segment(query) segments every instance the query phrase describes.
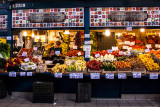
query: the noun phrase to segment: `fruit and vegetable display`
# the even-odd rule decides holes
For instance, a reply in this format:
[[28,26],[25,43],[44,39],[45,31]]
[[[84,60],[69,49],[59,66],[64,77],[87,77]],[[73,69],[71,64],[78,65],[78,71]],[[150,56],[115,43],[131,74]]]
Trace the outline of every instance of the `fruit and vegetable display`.
[[68,65],[70,66],[66,66],[68,67],[66,68],[68,72],[75,72],[76,70],[76,66],[74,65]]
[[28,52],[27,53],[25,56],[29,56],[32,54],[33,48],[28,49],[24,48],[22,48],[18,54],[17,56],[24,56],[23,54],[24,52]]
[[21,63],[21,65],[20,69],[26,71],[35,70],[37,66],[36,65],[36,64],[32,62],[29,62],[25,63]]
[[113,57],[115,56],[110,54],[105,54],[104,56],[102,55],[97,58],[95,58],[92,56],[91,55],[90,60],[95,60],[103,62],[108,61],[112,62],[117,60]]
[[75,65],[76,69],[76,71],[80,72],[81,71],[85,71],[86,67],[86,61],[82,60],[77,60],[74,65]]
[[73,56],[83,56],[85,54],[81,51],[75,50],[71,50],[69,51],[68,51],[66,56],[72,57]]
[[81,37],[81,32],[79,30],[75,36],[75,45],[76,45],[78,50],[80,50],[81,44],[82,46]]
[[6,59],[10,58],[10,54],[11,48],[10,44],[8,44],[0,43],[0,58],[5,59]]
[[118,61],[113,63],[116,65],[116,68],[131,68],[131,63],[130,62]]
[[64,43],[61,44],[62,50],[62,55],[64,58],[67,54],[68,50],[68,44]]
[[91,52],[93,52],[97,51],[97,41],[95,33],[94,32],[90,34],[90,40],[94,41],[93,42],[93,44],[91,46]]
[[43,53],[43,51],[39,50],[35,51],[33,51],[33,55],[42,55]]
[[100,67],[102,69],[104,69],[104,71],[115,71],[116,69],[116,67],[114,63],[108,62],[103,62]]
[[101,67],[102,62],[95,60],[90,60],[92,61],[88,61],[86,64],[87,69],[94,70],[100,70],[100,65]]
[[64,73],[67,67],[67,66],[68,65],[64,64],[57,63],[51,70],[55,73]]
[[151,54],[141,54],[138,56],[144,64],[147,70],[159,70],[160,68],[160,67],[157,63],[156,64],[152,58]]

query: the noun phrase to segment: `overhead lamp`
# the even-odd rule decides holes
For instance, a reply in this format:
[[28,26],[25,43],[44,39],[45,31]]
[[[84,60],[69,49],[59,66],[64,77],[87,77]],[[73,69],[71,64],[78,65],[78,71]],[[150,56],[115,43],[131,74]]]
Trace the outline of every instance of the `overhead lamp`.
[[106,30],[105,34],[106,36],[110,36],[110,30]]
[[143,28],[141,28],[140,31],[143,32],[146,30]]
[[26,31],[22,34],[25,36],[27,36],[27,32]]
[[118,36],[120,36],[120,33],[118,33]]
[[69,30],[65,30],[64,34],[70,34]]

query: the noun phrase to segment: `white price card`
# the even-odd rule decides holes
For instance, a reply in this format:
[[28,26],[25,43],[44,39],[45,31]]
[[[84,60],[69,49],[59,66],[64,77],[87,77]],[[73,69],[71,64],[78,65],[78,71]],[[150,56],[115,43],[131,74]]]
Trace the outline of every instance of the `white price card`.
[[9,72],[9,77],[16,77],[16,72]]
[[124,41],[125,46],[126,45],[130,45],[130,41]]
[[147,49],[152,48],[151,44],[147,44],[146,47],[149,48]]
[[131,42],[130,45],[130,46],[134,46],[135,44],[135,42]]
[[11,40],[11,36],[7,36],[7,40]]
[[27,52],[23,52],[22,55],[23,56],[27,56]]
[[77,46],[73,46],[73,49],[77,49]]
[[155,44],[156,49],[157,48],[160,48],[160,44]]
[[101,57],[100,56],[99,52],[98,54],[95,54],[95,58]]
[[125,43],[123,42],[119,42],[119,45],[123,45]]
[[86,45],[89,45],[90,43],[90,41],[84,41],[85,46]]
[[108,53],[112,53],[112,50],[110,49],[107,50]]
[[150,73],[150,74],[149,78],[152,79],[158,79],[158,73]]
[[27,72],[27,76],[32,76],[32,72]]
[[89,44],[93,44],[93,40],[91,40],[90,42],[89,40]]
[[141,72],[133,72],[133,78],[141,78]]
[[55,55],[60,55],[60,51],[55,51]]
[[118,47],[116,46],[112,46],[112,51],[118,51]]
[[93,79],[100,79],[100,73],[90,73],[90,78]]
[[26,72],[20,72],[20,76],[26,76]]
[[29,58],[25,58],[24,60],[25,62],[29,62],[31,60]]
[[126,30],[128,31],[132,31],[132,27],[127,27]]
[[118,79],[126,79],[126,74],[124,73],[118,73]]
[[81,52],[78,52],[77,55],[80,56],[81,56]]
[[90,58],[90,51],[85,51],[85,58]]
[[126,56],[127,55],[126,52],[123,52],[123,55]]
[[132,49],[132,47],[128,47],[128,49],[126,50],[131,51]]
[[90,38],[90,34],[85,34],[84,37],[86,38]]
[[123,49],[128,49],[128,46],[123,46]]
[[84,45],[84,49],[83,47],[84,51],[91,51],[91,45]]
[[131,56],[131,52],[129,50],[127,53],[128,56]]
[[37,51],[37,47],[33,47],[33,50],[36,51]]
[[54,73],[54,77],[57,78],[62,78],[62,73]]
[[114,79],[114,74],[112,73],[107,73],[109,74],[105,74],[105,78],[108,79]]
[[150,49],[145,49],[145,53],[151,52],[150,51]]
[[119,55],[124,55],[124,52],[123,51],[119,51]]
[[83,73],[70,73],[69,76],[70,79],[83,79]]

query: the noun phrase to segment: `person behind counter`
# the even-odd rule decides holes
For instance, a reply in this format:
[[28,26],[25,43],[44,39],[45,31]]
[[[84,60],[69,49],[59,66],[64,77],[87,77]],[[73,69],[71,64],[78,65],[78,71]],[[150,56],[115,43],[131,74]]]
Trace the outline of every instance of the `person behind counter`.
[[55,46],[51,48],[50,49],[49,57],[60,56],[61,56],[61,53],[62,49],[60,48],[61,42],[60,41],[56,41]]

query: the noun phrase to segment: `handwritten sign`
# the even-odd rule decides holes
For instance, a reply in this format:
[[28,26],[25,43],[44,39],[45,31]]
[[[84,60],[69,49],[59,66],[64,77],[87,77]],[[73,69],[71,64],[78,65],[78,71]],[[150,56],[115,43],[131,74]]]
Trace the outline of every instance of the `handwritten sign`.
[[85,34],[84,37],[86,38],[90,38],[90,34]]
[[132,31],[132,27],[128,27],[127,26],[126,31]]
[[147,49],[152,48],[151,44],[147,44],[146,47],[149,48]]
[[29,62],[31,60],[29,58],[25,58],[24,60],[25,62]]
[[128,46],[123,46],[123,49],[128,49]]
[[116,46],[112,46],[112,51],[118,51],[118,47]]
[[54,77],[57,78],[62,78],[62,73],[54,73]]
[[130,41],[124,41],[125,46],[126,45],[130,45]]
[[99,53],[95,55],[96,58],[100,57],[100,54]]
[[32,72],[27,72],[27,76],[32,76]]
[[55,55],[60,55],[60,51],[55,51]]
[[150,49],[145,49],[145,53],[151,52],[150,51]]
[[93,79],[100,79],[100,73],[90,73],[90,78]]
[[70,79],[83,79],[83,73],[70,73],[69,76]]
[[133,72],[133,78],[141,78],[141,72]]
[[126,74],[124,73],[118,73],[118,79],[126,79]]
[[20,76],[26,76],[26,72],[20,72]]
[[112,50],[108,49],[107,51],[108,53],[112,53]]
[[156,73],[150,73],[150,74],[149,78],[152,79],[158,79],[158,74]]
[[22,55],[23,56],[27,56],[27,52],[23,52]]
[[9,72],[9,77],[16,77],[16,72]]
[[156,49],[157,48],[160,48],[160,44],[155,44]]
[[109,73],[105,75],[105,78],[108,79],[114,79],[114,74],[113,73]]
[[90,58],[90,51],[85,51],[85,58]]
[[135,42],[131,42],[130,45],[130,46],[134,46],[135,44]]
[[91,45],[84,45],[84,51],[91,51]]
[[77,46],[73,46],[73,49],[77,49]]
[[33,50],[36,51],[37,51],[37,47],[33,47]]

